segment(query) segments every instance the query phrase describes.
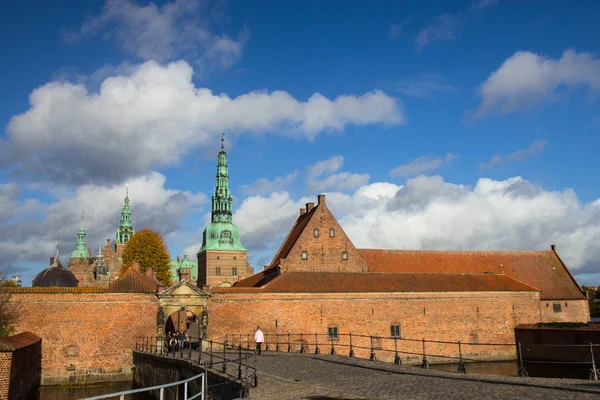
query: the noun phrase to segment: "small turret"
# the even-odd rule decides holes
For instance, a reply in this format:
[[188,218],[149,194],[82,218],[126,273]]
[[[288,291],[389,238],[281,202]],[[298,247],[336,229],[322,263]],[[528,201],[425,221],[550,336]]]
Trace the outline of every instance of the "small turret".
[[89,258],[89,253],[87,249],[86,242],[86,235],[83,224],[84,213],[82,213],[82,221],[79,232],[77,235],[77,239],[76,248],[71,254],[71,258]]
[[129,201],[128,192],[129,185],[126,185],[126,196],[124,200],[124,205],[121,214],[121,218],[119,227],[116,233],[116,244],[126,244],[131,238],[135,232],[135,231],[132,225],[131,216],[131,210],[129,205]]

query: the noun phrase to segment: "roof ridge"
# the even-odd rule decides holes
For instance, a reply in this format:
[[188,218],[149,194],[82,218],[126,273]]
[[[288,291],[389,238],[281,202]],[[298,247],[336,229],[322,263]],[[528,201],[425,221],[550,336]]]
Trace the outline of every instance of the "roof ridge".
[[541,292],[542,290],[539,288],[531,285],[523,281],[508,275],[504,273],[499,273],[501,274],[496,274],[499,275],[503,276],[506,278],[515,281],[524,285],[531,288]]
[[392,249],[370,248],[357,248],[358,251],[374,251],[397,252],[452,252],[461,253],[490,252],[496,252],[500,253],[505,252],[512,252],[516,253],[525,252],[534,252],[545,253],[552,252],[552,250],[544,249],[511,249],[507,250],[499,249]]
[[320,205],[318,204],[313,206],[310,210],[299,216],[294,224],[286,236],[286,237],[277,251],[273,259],[269,265],[267,269],[274,268],[277,264],[281,258],[288,257],[286,253],[283,257],[281,253],[288,243],[292,238],[292,234],[300,223],[304,223],[304,226],[290,245],[287,252],[288,254],[289,252],[304,230],[310,219]]

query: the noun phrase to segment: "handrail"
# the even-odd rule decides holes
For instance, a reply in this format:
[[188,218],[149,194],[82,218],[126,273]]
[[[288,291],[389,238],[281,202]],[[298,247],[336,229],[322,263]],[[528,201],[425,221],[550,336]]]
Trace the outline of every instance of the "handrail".
[[[204,400],[205,374],[201,373],[194,376],[183,380],[167,384],[160,385],[144,388],[135,389],[114,393],[102,395],[81,399],[82,400],[97,400],[110,398],[120,396],[120,400],[124,400],[125,396],[131,394],[160,389],[160,399],[162,400],[164,397],[164,390],[165,388],[177,385],[184,384],[184,400],[192,400],[200,396],[201,399]],[[202,378],[202,388],[201,392],[191,397],[187,397],[188,382],[195,380],[200,377]]]

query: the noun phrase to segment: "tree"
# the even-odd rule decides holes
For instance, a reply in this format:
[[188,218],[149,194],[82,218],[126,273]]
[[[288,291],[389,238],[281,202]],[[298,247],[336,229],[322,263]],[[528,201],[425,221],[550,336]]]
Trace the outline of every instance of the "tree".
[[[18,317],[18,313],[15,307],[15,305],[10,303],[11,295],[7,289],[0,290],[0,337],[10,336],[14,331],[13,326]],[[10,283],[11,281],[5,279],[4,275],[0,272],[0,287],[15,287]]]
[[162,236],[156,231],[146,228],[135,233],[128,242],[122,256],[123,261],[122,272],[131,267],[134,261],[139,261],[141,265],[141,272],[145,272],[148,267],[152,268],[153,272],[156,272],[157,279],[166,286],[170,286],[172,277],[170,255],[167,247],[163,240]]

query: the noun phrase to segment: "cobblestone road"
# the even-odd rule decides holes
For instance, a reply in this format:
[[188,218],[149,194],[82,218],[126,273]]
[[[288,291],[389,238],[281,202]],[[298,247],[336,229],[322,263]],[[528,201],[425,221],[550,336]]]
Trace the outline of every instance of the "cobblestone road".
[[[277,353],[264,353],[255,360],[259,373],[259,386],[250,390],[250,398],[266,400],[307,399],[319,400],[332,399],[430,399],[434,398],[455,399],[574,399],[580,400],[600,399],[600,384],[586,381],[537,378],[500,377],[483,375],[465,375],[406,366],[396,366],[391,364],[337,356]],[[544,386],[546,387],[524,386],[516,383]],[[594,391],[597,393],[587,393],[583,391]]]

